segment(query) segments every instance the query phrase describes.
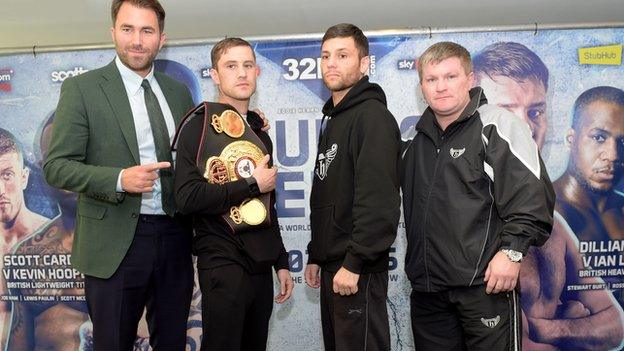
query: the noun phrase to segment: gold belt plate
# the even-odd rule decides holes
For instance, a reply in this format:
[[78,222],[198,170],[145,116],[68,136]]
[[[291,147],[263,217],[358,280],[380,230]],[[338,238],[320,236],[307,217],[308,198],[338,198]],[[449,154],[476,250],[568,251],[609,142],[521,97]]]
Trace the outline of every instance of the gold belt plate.
[[263,151],[257,146],[251,142],[245,140],[241,140],[230,143],[226,146],[218,157],[214,156],[209,158],[206,162],[206,166],[204,176],[210,183],[222,184],[228,181],[235,181],[242,178],[247,178],[251,177],[256,166],[262,159],[264,155]]
[[242,118],[236,111],[230,110],[225,110],[219,115],[213,114],[211,124],[214,130],[218,133],[224,133],[233,138],[240,138],[244,134],[245,128],[245,124]]

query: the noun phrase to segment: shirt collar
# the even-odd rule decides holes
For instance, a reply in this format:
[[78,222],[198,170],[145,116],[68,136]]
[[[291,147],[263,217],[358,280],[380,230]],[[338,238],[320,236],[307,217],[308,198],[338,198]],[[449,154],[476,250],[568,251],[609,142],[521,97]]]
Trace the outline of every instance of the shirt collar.
[[141,91],[141,84],[143,79],[147,79],[151,86],[154,86],[155,82],[154,73],[154,67],[153,64],[149,72],[145,78],[142,77],[123,64],[118,56],[115,58],[115,62],[120,74],[125,87],[129,95],[135,95]]

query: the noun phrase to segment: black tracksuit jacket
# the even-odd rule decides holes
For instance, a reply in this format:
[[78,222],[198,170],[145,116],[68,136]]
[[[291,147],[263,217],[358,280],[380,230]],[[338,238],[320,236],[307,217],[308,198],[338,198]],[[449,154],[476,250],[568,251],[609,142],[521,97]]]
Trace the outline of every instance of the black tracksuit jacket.
[[396,121],[387,108],[385,95],[380,86],[369,82],[366,75],[351,88],[344,98],[335,107],[331,97],[323,107],[324,119],[320,136],[310,203],[311,211],[311,240],[308,245],[309,263],[319,264],[325,270],[335,272],[342,266],[355,274],[388,271],[389,248],[395,239],[400,211],[399,184],[400,134]]
[[401,171],[404,213],[408,243],[405,265],[405,269],[414,290],[424,292],[434,292],[456,287],[464,287],[482,284],[488,263],[499,250],[506,248],[526,253],[530,245],[542,245],[548,238],[552,228],[555,194],[527,124],[509,111],[488,104],[480,87],[470,90],[471,100],[458,119],[442,131],[436,121],[433,111],[428,107],[417,124],[405,134],[412,134],[404,138]]

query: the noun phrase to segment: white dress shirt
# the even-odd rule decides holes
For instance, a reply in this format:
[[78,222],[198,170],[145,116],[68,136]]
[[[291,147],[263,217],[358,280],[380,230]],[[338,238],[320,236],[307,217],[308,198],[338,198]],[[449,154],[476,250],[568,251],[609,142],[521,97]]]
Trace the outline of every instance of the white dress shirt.
[[[152,90],[156,96],[164,116],[169,135],[170,143],[173,139],[176,126],[170,109],[163,93],[153,73],[153,65],[147,76],[144,78],[139,75],[124,65],[117,56],[115,62],[121,76],[129,101],[135,128],[139,151],[140,163],[142,165],[158,162],[149,118],[145,104],[144,94],[144,90],[141,86],[143,79],[148,80]],[[143,193],[140,212],[142,214],[165,214],[162,208],[161,191],[161,186],[160,179],[156,179],[152,192]],[[117,192],[123,192],[121,181],[122,171],[119,175],[117,185]],[[173,154],[173,159],[175,162],[175,154]]]

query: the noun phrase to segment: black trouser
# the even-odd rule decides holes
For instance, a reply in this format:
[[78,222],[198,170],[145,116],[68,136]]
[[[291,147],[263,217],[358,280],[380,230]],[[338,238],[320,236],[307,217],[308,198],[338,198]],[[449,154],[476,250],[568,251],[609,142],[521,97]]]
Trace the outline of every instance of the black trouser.
[[433,351],[444,350],[453,351],[457,350],[484,351],[521,350],[521,320],[519,294],[515,291],[489,295],[485,293],[485,286],[480,286],[455,288],[439,292],[423,292],[411,291],[411,314],[412,328],[416,350]]
[[321,291],[320,295],[323,338],[326,351],[365,351],[390,350],[390,343],[389,324],[386,304],[388,285],[388,272],[361,274],[358,281],[358,291],[355,295],[342,296],[333,292],[333,279],[336,273],[321,270]]
[[198,269],[199,280],[202,296],[202,338],[201,351],[243,351],[265,350],[268,336],[269,322],[273,306],[273,277],[271,272],[260,274],[249,274],[244,268],[237,264],[231,264],[210,269]]
[[185,349],[187,324],[193,285],[193,272],[191,250],[191,232],[189,226],[167,216],[141,215],[130,247],[116,272],[108,279],[85,276],[85,293],[90,317],[93,324],[94,351],[121,351],[132,350],[137,332],[138,322],[147,307],[147,320],[151,344],[155,351],[179,351]]

